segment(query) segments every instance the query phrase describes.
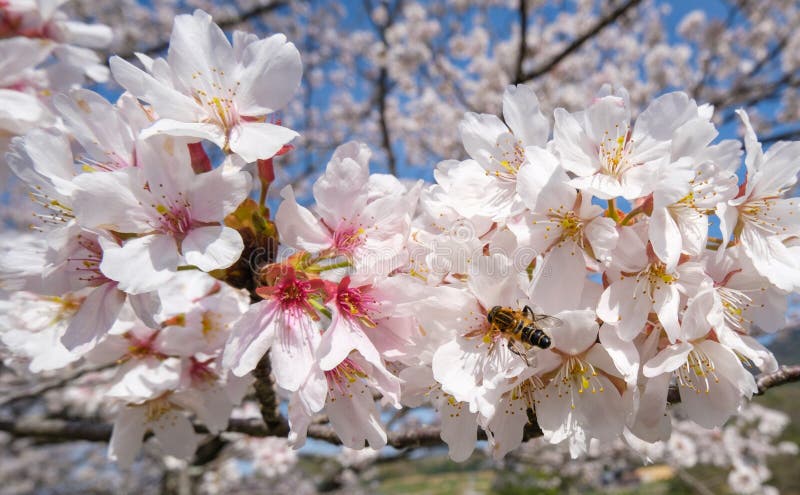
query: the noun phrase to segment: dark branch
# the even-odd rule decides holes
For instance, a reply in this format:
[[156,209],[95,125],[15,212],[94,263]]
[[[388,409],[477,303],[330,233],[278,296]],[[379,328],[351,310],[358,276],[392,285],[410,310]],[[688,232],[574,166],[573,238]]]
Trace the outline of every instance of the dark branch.
[[[256,6],[231,17],[215,20],[216,24],[223,30],[232,28],[249,20],[272,11],[289,4],[289,0],[275,0],[268,4]],[[169,45],[169,39],[160,42],[155,45],[139,50],[134,50],[117,54],[120,57],[130,60],[135,58],[135,53],[156,54],[161,52],[167,49]]]
[[[757,382],[758,390],[756,395],[763,395],[768,389],[785,384],[800,381],[800,365],[793,365],[789,366],[783,366],[778,370],[772,373],[764,374],[757,377]],[[668,403],[677,403],[681,402],[679,389],[675,387],[670,387],[668,394]]]
[[37,398],[46,392],[67,386],[71,382],[89,373],[98,372],[113,367],[116,363],[91,368],[84,368],[57,380],[39,385],[28,390],[15,394],[9,396],[0,401],[0,408],[7,406],[19,401]]
[[260,409],[264,423],[268,431],[282,435],[288,433],[288,426],[285,420],[280,414],[278,408],[278,402],[275,391],[274,381],[271,375],[271,364],[269,358],[269,354],[265,354],[259,362],[253,373],[255,380],[254,386],[255,390],[255,394],[260,406]]
[[396,176],[397,172],[396,158],[392,146],[386,111],[388,92],[388,74],[386,69],[382,67],[378,81],[378,93],[377,97],[379,109],[379,113],[382,141],[382,145],[386,152],[389,173]]
[[[104,442],[110,439],[113,425],[87,420],[69,420],[34,418],[23,418],[18,420],[0,420],[0,430],[17,437],[31,437],[54,441],[67,441],[82,440]],[[434,426],[422,426],[407,431],[389,432],[387,444],[397,449],[425,447],[441,445],[441,430]],[[231,419],[227,431],[256,437],[275,436],[286,436],[289,427],[280,417],[274,430],[268,429],[262,421],[251,419]],[[776,372],[762,375],[757,379],[759,396],[769,389],[800,380],[800,365],[782,367]],[[308,437],[328,442],[332,444],[342,444],[331,425],[311,424],[308,429]],[[535,418],[531,416],[531,422],[525,427],[524,440],[542,436],[542,431],[535,423]],[[670,389],[668,399],[670,403],[680,402],[680,397],[676,389]],[[199,433],[209,433],[203,425],[196,425],[195,430]],[[479,431],[478,439],[485,440],[486,436],[483,431]]]
[[761,137],[760,140],[763,144],[769,144],[781,141],[795,140],[800,139],[800,129],[794,129],[786,131],[769,135],[765,137]]
[[800,381],[800,365],[795,365],[791,366],[782,366],[778,371],[760,376],[757,380],[758,390],[758,395],[763,395],[768,389],[788,383]]
[[527,53],[527,20],[528,14],[527,9],[528,5],[526,0],[519,0],[519,17],[520,39],[517,56],[514,78],[514,84],[520,84],[523,80],[523,65],[524,59]]
[[549,72],[571,54],[579,49],[587,42],[626,13],[626,12],[640,4],[642,0],[627,0],[603,17],[588,30],[576,38],[560,52],[545,63],[537,68],[524,74],[518,78],[518,82],[526,82],[537,78]]

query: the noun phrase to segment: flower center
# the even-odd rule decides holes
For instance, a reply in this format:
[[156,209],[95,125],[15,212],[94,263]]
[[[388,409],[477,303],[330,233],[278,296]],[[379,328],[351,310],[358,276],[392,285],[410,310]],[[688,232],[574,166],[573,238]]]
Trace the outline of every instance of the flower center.
[[655,303],[654,295],[655,291],[673,284],[679,280],[679,276],[675,273],[668,272],[665,265],[659,261],[648,265],[640,272],[636,276],[636,287],[633,296],[634,301],[640,296],[644,295],[650,298],[651,302]]
[[603,140],[600,143],[598,151],[600,161],[603,173],[618,178],[635,164],[630,161],[630,155],[633,149],[630,128],[626,127],[623,133],[619,134],[620,129],[617,125],[616,135],[612,136],[608,131],[605,131]]
[[161,397],[147,401],[144,405],[146,409],[145,416],[147,422],[153,422],[158,420],[167,413],[174,409],[173,404],[165,397]]
[[751,322],[744,317],[744,310],[750,306],[752,299],[740,290],[722,286],[717,288],[717,292],[721,300],[725,322],[733,329],[742,332],[746,332],[746,325]]
[[163,204],[158,204],[154,207],[160,216],[157,221],[157,229],[163,233],[169,234],[179,240],[184,239],[194,225],[188,203],[173,205],[167,206]]
[[43,192],[41,186],[35,186],[34,190],[29,193],[31,200],[45,209],[47,213],[34,213],[35,216],[41,220],[44,224],[57,225],[65,224],[74,219],[75,215],[71,207],[63,204],[57,199],[52,198],[48,194]]
[[334,248],[337,252],[346,256],[352,256],[355,250],[364,244],[365,240],[363,235],[366,231],[362,228],[350,227],[333,233],[333,244]]
[[[774,204],[771,199],[758,199],[744,204],[738,208],[743,221],[752,225],[768,235],[780,234],[785,232],[789,229],[781,224],[781,217],[773,214],[772,211]],[[793,206],[793,201],[788,204]]]
[[710,377],[715,383],[719,383],[719,379],[716,374],[714,364],[707,354],[695,347],[688,355],[685,363],[676,370],[677,379],[679,386],[687,388],[694,391],[699,394],[703,390],[708,394],[710,390]]
[[62,297],[55,296],[45,297],[45,299],[56,304],[55,311],[51,325],[72,318],[80,308],[85,298],[69,293]]
[[537,220],[532,221],[532,225],[544,225],[544,231],[543,236],[544,240],[549,240],[552,238],[553,242],[561,243],[570,240],[584,248],[584,240],[583,231],[584,225],[583,221],[574,211],[566,209],[562,204],[558,208],[554,209],[550,207],[547,212],[545,220],[540,215]]
[[337,296],[337,303],[341,311],[341,313],[359,321],[366,326],[374,329],[377,325],[369,314],[370,308],[375,302],[374,297],[358,288],[347,288],[340,290]]
[[575,409],[575,393],[582,394],[587,391],[593,394],[600,392],[604,392],[604,387],[598,378],[598,373],[592,364],[584,361],[577,357],[573,356],[566,360],[553,380],[559,398],[565,395],[569,394],[572,409]]
[[202,314],[201,321],[201,326],[202,332],[204,337],[208,338],[212,335],[216,333],[223,328],[222,322],[220,320],[220,315],[215,312],[211,311],[206,311]]
[[514,180],[519,169],[523,165],[526,159],[524,148],[521,141],[517,139],[511,134],[504,134],[499,137],[496,146],[496,151],[491,158],[492,163],[496,164],[495,170],[486,173],[491,173],[497,178],[503,180]]
[[213,371],[210,365],[213,363],[214,358],[210,358],[205,361],[200,361],[192,357],[189,372],[193,384],[202,384],[215,382],[218,378],[217,373]]
[[102,260],[102,249],[97,241],[95,237],[87,237],[82,233],[77,234],[77,243],[83,249],[77,256],[67,258],[68,265],[71,269],[79,274],[79,280],[87,283],[91,286],[98,286],[111,281],[100,270],[100,264]]
[[[348,358],[345,358],[339,365],[332,369],[324,372],[328,383],[330,392],[338,391],[342,395],[347,395],[352,398],[352,393],[348,392],[351,385],[359,379],[367,378],[367,374],[358,365]],[[331,397],[331,401],[335,401],[335,397]]]
[[197,71],[191,75],[192,79],[197,86],[190,90],[196,102],[205,109],[208,117],[207,121],[217,124],[225,130],[225,135],[229,135],[231,129],[237,125],[241,119],[235,104],[235,98],[241,82],[227,80],[225,71],[212,67],[208,78],[203,72]]

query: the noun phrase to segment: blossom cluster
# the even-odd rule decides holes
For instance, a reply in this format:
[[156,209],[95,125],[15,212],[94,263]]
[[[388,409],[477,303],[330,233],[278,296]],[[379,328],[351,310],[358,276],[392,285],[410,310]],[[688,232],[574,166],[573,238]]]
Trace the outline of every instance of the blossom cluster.
[[[148,429],[170,454],[188,459],[197,444],[191,416],[218,433],[249,386],[253,372],[268,360],[277,386],[288,401],[289,441],[301,447],[316,416],[323,412],[346,448],[380,448],[388,443],[378,404],[399,408],[430,404],[441,417],[441,436],[455,461],[469,458],[482,427],[497,458],[521,444],[526,424],[535,420],[548,443],[566,443],[574,457],[586,452],[592,440],[610,441],[626,435],[651,443],[669,438],[668,390],[675,385],[688,418],[707,429],[721,426],[758,390],[750,369],[776,370],[775,358],[750,334],[755,328],[771,332],[783,327],[787,295],[800,288],[797,200],[782,196],[796,181],[800,143],[778,142],[764,152],[743,110],[745,172],[738,176],[743,153],[738,140],[717,140],[712,108],[675,91],[655,99],[634,121],[627,92],[606,88],[577,113],[557,108],[550,123],[530,86],[509,86],[504,93],[502,116],[466,113],[458,128],[468,160],[445,160],[435,167],[436,184],[406,183],[390,175],[369,173],[370,148],[352,141],[337,148],[312,190],[314,206],[304,207],[288,185],[272,220],[263,200],[274,175],[272,158],[289,151],[295,135],[273,115],[287,104],[300,83],[302,67],[298,50],[280,34],[263,39],[237,31],[230,41],[205,12],[177,16],[166,58],[137,57],[144,70],[119,57],[110,59],[111,75],[126,91],[114,105],[92,90],[74,89],[53,97],[55,124],[35,127],[12,140],[5,160],[16,176],[29,185],[42,232],[3,246],[2,284],[12,291],[2,309],[0,340],[36,372],[61,368],[77,360],[121,365],[103,395],[118,403],[110,456],[130,465]],[[551,322],[538,346],[520,337],[522,327],[543,318]],[[491,317],[499,306],[520,320],[504,327]],[[255,181],[261,186],[261,203],[249,199]],[[212,147],[225,157],[212,164]]]
[[59,92],[79,87],[88,79],[95,82],[105,82],[108,78],[108,70],[92,48],[106,48],[112,41],[111,28],[100,24],[88,24],[69,19],[58,7],[64,2],[9,0],[0,2],[0,177],[4,183],[7,177],[4,155],[12,138],[40,126],[56,126],[60,123],[52,107],[52,96]]

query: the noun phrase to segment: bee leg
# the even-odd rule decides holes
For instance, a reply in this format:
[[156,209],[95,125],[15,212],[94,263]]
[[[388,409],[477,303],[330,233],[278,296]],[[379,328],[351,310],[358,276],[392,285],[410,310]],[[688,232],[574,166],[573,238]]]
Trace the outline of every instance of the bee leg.
[[534,320],[534,313],[532,309],[527,305],[526,304],[523,308],[523,314],[528,318],[532,320]]
[[519,356],[523,359],[526,364],[526,366],[530,366],[526,353],[522,352],[514,345],[514,341],[510,340],[507,343],[507,345],[508,349],[513,353]]

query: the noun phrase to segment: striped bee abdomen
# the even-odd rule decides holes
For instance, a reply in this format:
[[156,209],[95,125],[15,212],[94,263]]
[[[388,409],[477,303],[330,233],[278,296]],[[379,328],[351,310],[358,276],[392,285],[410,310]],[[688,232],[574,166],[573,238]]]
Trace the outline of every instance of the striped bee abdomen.
[[523,328],[520,337],[525,343],[544,349],[548,348],[552,342],[545,332],[532,326],[528,325]]

